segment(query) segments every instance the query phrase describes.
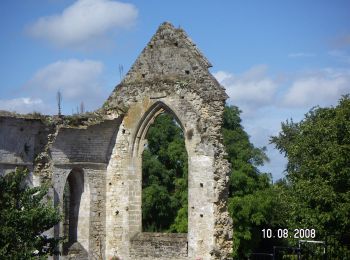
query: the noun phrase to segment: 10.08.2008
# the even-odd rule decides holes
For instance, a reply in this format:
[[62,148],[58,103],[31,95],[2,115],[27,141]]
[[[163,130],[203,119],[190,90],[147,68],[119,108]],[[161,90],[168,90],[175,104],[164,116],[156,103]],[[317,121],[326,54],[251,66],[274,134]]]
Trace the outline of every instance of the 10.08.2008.
[[292,231],[286,228],[282,229],[278,229],[276,230],[268,229],[262,229],[262,238],[268,238],[266,239],[273,238],[290,238],[299,239],[310,238],[314,238],[316,237],[316,233],[315,229],[296,229],[292,230]]

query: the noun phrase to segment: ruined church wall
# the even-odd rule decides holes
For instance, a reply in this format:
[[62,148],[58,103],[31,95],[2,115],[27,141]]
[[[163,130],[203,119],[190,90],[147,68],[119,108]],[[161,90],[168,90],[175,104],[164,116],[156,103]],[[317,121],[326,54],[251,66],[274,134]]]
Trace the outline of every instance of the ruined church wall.
[[[167,83],[159,82],[154,84],[140,84],[136,86],[121,86],[122,97],[131,96],[128,110],[122,123],[107,171],[106,206],[106,224],[108,228],[106,232],[106,257],[119,256],[123,259],[130,259],[131,238],[141,231],[141,187],[142,179],[141,164],[142,148],[138,154],[137,147],[143,147],[142,134],[138,133],[140,124],[144,121],[152,107],[157,104],[175,114],[183,128],[186,139],[186,145],[189,161],[189,176],[188,180],[189,192],[188,202],[189,206],[189,230],[187,235],[188,243],[188,258],[202,257],[204,259],[218,259],[213,256],[217,251],[224,255],[231,250],[232,245],[228,243],[224,249],[217,247],[217,242],[221,235],[227,239],[231,234],[229,215],[225,215],[226,207],[225,203],[220,210],[215,203],[224,197],[227,179],[228,163],[219,155],[224,153],[220,144],[220,125],[225,101],[212,97],[211,101],[207,102],[190,87],[186,88],[178,82]],[[218,230],[216,224],[222,222],[223,228]],[[125,94],[128,90],[133,91],[133,95]],[[137,88],[139,95],[134,95]],[[121,198],[119,194],[127,194]],[[139,254],[143,254],[141,246]],[[155,257],[152,259],[166,259]],[[221,180],[219,184],[216,180]]]
[[[55,193],[55,204],[58,205],[63,213],[63,197],[64,189],[68,176],[73,169],[78,169],[82,171],[84,175],[84,190],[81,199],[79,211],[79,218],[77,240],[88,255],[93,256],[97,259],[103,255],[105,236],[105,183],[106,165],[102,164],[75,164],[57,165],[53,167],[53,182]],[[55,234],[63,236],[63,222],[60,225],[56,227]],[[61,259],[70,259],[66,256]]]
[[[104,255],[105,241],[105,218],[106,170],[112,147],[114,146],[115,136],[119,128],[119,120],[107,120],[100,123],[84,128],[60,128],[50,149],[52,161],[52,182],[54,186],[55,196],[55,202],[63,211],[63,196],[64,188],[67,183],[67,178],[71,171],[76,169],[81,170],[84,174],[84,190],[79,211],[78,241],[89,256],[94,257],[98,259]],[[55,235],[62,234],[63,227],[61,222],[60,227],[56,227]],[[75,255],[61,257],[63,259],[69,259]]]
[[110,155],[113,140],[115,139],[115,135],[118,129],[118,124],[117,120],[110,120],[95,125],[89,126],[86,128],[60,128],[54,143],[51,149],[51,153],[53,162],[59,164],[63,164],[71,162],[107,163]]
[[35,185],[39,184],[39,180],[32,174],[34,167],[35,158],[45,144],[46,137],[49,130],[40,120],[11,117],[0,117],[0,175],[4,174],[15,169],[18,166],[27,167],[31,173],[29,181],[31,185]]
[[156,257],[160,257],[168,259],[176,259],[178,260],[187,258],[187,234],[181,234],[175,233],[171,234],[157,233],[139,233],[131,239],[130,255],[133,260],[137,260],[146,259],[151,255],[155,255]]
[[[117,87],[102,108],[109,117],[117,116],[123,113],[124,117],[116,141],[112,156],[107,168],[106,207],[106,226],[111,227],[106,230],[106,258],[117,256],[123,259],[134,259],[129,255],[132,249],[134,257],[144,255],[141,244],[146,241],[139,241],[139,247],[132,247],[132,238],[139,235],[142,230],[142,207],[141,203],[142,183],[142,155],[143,147],[146,143],[145,136],[148,128],[157,114],[163,109],[175,115],[183,129],[189,162],[188,175],[188,208],[187,259],[228,259],[232,248],[232,223],[227,211],[227,203],[229,164],[224,158],[225,152],[222,143],[221,129],[223,112],[227,96],[224,90],[208,71],[210,64],[201,54],[183,30],[174,28],[170,23],[163,23],[143,51],[121,83]],[[149,255],[147,259],[167,259],[165,256]],[[118,194],[125,194],[121,198]]]
[[[227,96],[224,90],[207,69],[212,66],[198,50],[182,29],[177,29],[168,23],[163,23],[125,77],[99,111],[99,119],[88,126],[79,122],[77,127],[66,127],[60,117],[51,130],[38,120],[32,120],[0,117],[0,173],[19,164],[28,165],[31,170],[35,169],[38,178],[51,181],[53,186],[52,195],[56,205],[62,208],[64,187],[71,170],[81,170],[84,174],[84,189],[80,211],[78,239],[83,251],[81,256],[60,256],[59,259],[89,259],[109,259],[115,255],[124,260],[149,259],[201,259],[205,260],[220,259],[228,259],[232,248],[232,223],[227,211],[227,204],[229,164],[226,160],[221,133],[222,117]],[[173,113],[183,129],[188,158],[188,233],[171,245],[168,239],[173,235],[142,234],[142,198],[142,154],[147,130],[154,118],[163,110]],[[62,232],[62,223],[55,227],[52,234],[59,236]],[[38,153],[41,159],[33,164]],[[29,149],[23,155],[23,149],[26,145]],[[152,247],[159,248],[155,253]]]

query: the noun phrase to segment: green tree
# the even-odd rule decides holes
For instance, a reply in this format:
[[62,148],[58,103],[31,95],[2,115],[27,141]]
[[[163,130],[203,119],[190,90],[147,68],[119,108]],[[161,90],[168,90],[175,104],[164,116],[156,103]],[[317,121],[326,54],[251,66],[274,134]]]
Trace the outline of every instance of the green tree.
[[28,170],[15,169],[17,171],[9,173],[4,176],[0,176],[0,259],[32,259],[54,254],[60,240],[45,236],[43,232],[51,228],[61,220],[57,210],[48,203],[43,201],[49,188],[43,186],[31,188],[26,185],[26,179],[29,173]]
[[165,113],[158,116],[150,127],[146,136],[148,143],[143,153],[142,176],[142,223],[144,231],[179,232],[187,232],[187,174],[188,162],[183,133],[181,128],[170,114]]
[[[249,141],[249,137],[241,125],[240,112],[236,106],[225,107],[224,115],[223,132],[224,143],[228,154],[227,158],[231,162],[232,168],[229,185],[229,208],[234,224],[234,250],[236,259],[244,259],[250,252],[257,251],[262,252],[263,248],[272,249],[272,244],[277,245],[279,241],[263,240],[261,229],[266,228],[285,227],[284,223],[285,213],[283,201],[282,185],[276,186],[271,185],[271,175],[259,172],[258,167],[268,160],[264,148],[257,148]],[[187,202],[187,157],[182,130],[176,123],[173,117],[166,113],[157,117],[147,133],[148,144],[143,152],[143,184],[142,201],[143,227],[144,231],[187,232]]]
[[[312,228],[316,230],[317,238],[322,239],[327,235],[333,234],[337,237],[350,231],[350,169],[350,99],[347,95],[342,97],[336,107],[323,108],[317,107],[310,110],[302,121],[298,123],[287,121],[282,124],[282,130],[278,136],[272,137],[271,141],[288,159],[286,174],[290,203],[290,215],[288,219],[290,228]],[[340,243],[345,242],[340,239]]]
[[252,252],[264,252],[264,249],[268,251],[271,249],[273,243],[277,244],[279,241],[267,240],[262,240],[262,228],[275,228],[279,226],[283,226],[283,217],[281,213],[283,205],[278,186],[274,187],[271,183],[271,178],[270,174],[260,172],[257,166],[262,166],[268,159],[265,153],[265,148],[257,148],[249,141],[249,137],[241,125],[240,110],[234,106],[227,106],[224,112],[224,120],[222,132],[228,160],[230,161],[232,168],[230,179],[229,196],[229,211],[233,220],[234,231],[233,235],[234,243],[234,257],[238,259],[244,259]]

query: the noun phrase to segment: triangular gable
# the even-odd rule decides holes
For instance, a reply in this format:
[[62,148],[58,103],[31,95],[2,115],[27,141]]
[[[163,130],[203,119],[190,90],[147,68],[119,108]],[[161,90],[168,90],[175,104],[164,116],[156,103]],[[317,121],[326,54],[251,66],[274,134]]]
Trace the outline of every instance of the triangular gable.
[[152,80],[153,78],[186,77],[197,78],[210,77],[221,90],[224,90],[218,83],[208,70],[208,68],[212,66],[209,61],[205,58],[182,28],[175,28],[172,24],[165,22],[160,26],[155,34],[135,62],[123,80],[121,84],[127,84],[134,81],[147,80]]
[[162,82],[166,82],[181,83],[200,95],[205,101],[222,100],[226,100],[228,96],[223,88],[209,71],[208,68],[212,66],[206,58],[201,53],[193,42],[181,28],[175,28],[172,24],[165,22],[159,27],[157,31],[143,50],[131,68],[122,81],[116,88],[105,103],[104,108],[108,110],[119,109],[123,112],[123,107],[127,107],[126,100],[130,100],[131,96],[136,94],[136,92],[142,91],[140,86],[151,85],[158,85]]

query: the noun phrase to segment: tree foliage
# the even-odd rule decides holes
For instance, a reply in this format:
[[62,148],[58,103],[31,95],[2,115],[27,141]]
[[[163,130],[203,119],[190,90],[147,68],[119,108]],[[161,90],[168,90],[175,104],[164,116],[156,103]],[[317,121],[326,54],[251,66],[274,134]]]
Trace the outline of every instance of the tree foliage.
[[[229,210],[234,222],[234,249],[236,258],[244,258],[248,253],[263,247],[266,242],[261,240],[261,229],[278,226],[282,221],[282,215],[278,213],[283,205],[280,198],[278,188],[271,185],[271,175],[259,172],[258,167],[268,160],[264,148],[257,148],[249,141],[249,137],[241,125],[240,112],[237,107],[232,106],[225,108],[224,114],[223,135],[225,147],[228,154],[227,158],[232,165],[229,190]],[[143,227],[144,231],[187,232],[187,217],[188,213],[187,194],[187,155],[182,131],[172,116],[164,114],[157,117],[147,133],[148,144],[143,153],[143,184],[142,201]]]
[[263,189],[269,186],[270,180],[270,175],[262,173],[258,170],[258,166],[262,166],[268,159],[265,153],[265,148],[256,148],[249,140],[249,136],[244,130],[241,124],[240,113],[241,111],[236,106],[226,106],[224,112],[224,119],[222,132],[223,134],[225,148],[228,154],[227,158],[231,164],[232,170],[230,180],[229,195],[242,196],[251,193],[256,190]]
[[261,229],[266,228],[274,228],[283,225],[283,217],[279,214],[283,206],[281,197],[279,195],[278,187],[274,187],[271,183],[271,178],[270,174],[260,172],[258,167],[264,164],[268,159],[265,153],[265,148],[257,148],[249,141],[249,137],[241,125],[240,111],[236,106],[225,107],[224,116],[223,131],[224,144],[228,155],[227,157],[231,164],[232,168],[230,179],[229,196],[229,211],[233,220],[234,232],[233,236],[234,242],[234,257],[238,259],[244,259],[250,253],[256,251],[262,252],[266,248],[270,249],[272,243],[277,242],[272,240],[268,241],[262,241]]
[[187,175],[188,161],[184,138],[182,130],[173,117],[169,114],[161,114],[155,120],[149,129],[146,138],[148,142],[143,153],[142,176],[142,222],[144,231],[171,232],[187,232]]
[[[282,131],[278,136],[272,137],[271,141],[288,159],[285,179],[272,184],[271,174],[260,172],[258,167],[263,165],[268,159],[265,153],[265,148],[257,148],[249,141],[249,137],[241,125],[240,111],[236,106],[225,107],[222,133],[228,159],[232,166],[229,182],[229,211],[233,219],[234,231],[234,259],[245,259],[252,252],[272,252],[272,247],[279,245],[294,245],[295,241],[287,239],[262,239],[262,228],[275,230],[282,228],[315,229],[317,237],[321,239],[330,234],[344,234],[350,230],[350,103],[349,96],[344,96],[336,107],[324,108],[315,108],[305,115],[305,119],[298,123],[288,121],[282,124]],[[187,155],[182,131],[170,115],[162,115],[157,118],[147,134],[148,145],[143,154],[143,226],[149,231],[166,231],[187,232]],[[338,242],[343,244],[344,235]]]
[[350,96],[343,96],[336,107],[323,108],[317,107],[310,110],[301,122],[296,123],[291,120],[282,124],[282,130],[278,136],[272,137],[271,141],[288,159],[286,174],[288,185],[288,196],[290,200],[290,216],[288,220],[290,227],[314,228],[319,238],[323,238],[328,234],[343,234],[349,232],[350,228],[350,150]]
[[50,255],[54,253],[59,241],[58,239],[50,238],[42,233],[51,228],[61,220],[57,210],[48,203],[43,201],[49,188],[43,186],[31,188],[26,185],[26,179],[29,173],[27,170],[16,169],[16,171],[9,173],[4,176],[0,176],[0,218],[1,222],[0,229],[0,259],[30,259]]

